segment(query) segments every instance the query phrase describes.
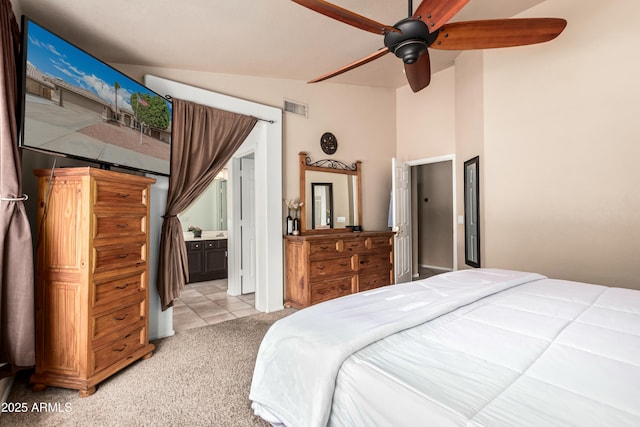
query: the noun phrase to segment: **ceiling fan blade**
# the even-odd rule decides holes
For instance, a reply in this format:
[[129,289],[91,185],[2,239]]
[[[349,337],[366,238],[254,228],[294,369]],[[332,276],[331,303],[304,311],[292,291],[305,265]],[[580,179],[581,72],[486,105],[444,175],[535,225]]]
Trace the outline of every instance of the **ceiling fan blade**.
[[395,27],[383,24],[360,15],[325,1],[321,0],[291,0],[296,3],[313,10],[319,13],[342,22],[364,30],[378,34],[385,34],[389,32],[400,32]]
[[430,83],[431,77],[430,59],[428,50],[420,55],[415,63],[411,64],[404,64],[405,73],[410,86],[413,92],[415,93],[427,87]]
[[372,54],[369,55],[339,69],[311,80],[307,83],[314,83],[322,81],[336,76],[360,66],[370,62],[383,56],[389,52],[388,48],[385,47],[380,49]]
[[430,34],[442,26],[466,5],[471,0],[423,0],[414,13],[412,18],[422,20],[427,24]]
[[567,24],[567,20],[555,18],[529,18],[527,19],[507,19],[459,22],[447,24],[441,28],[439,34],[430,48],[448,50],[463,50],[497,48],[527,45],[545,42],[554,39],[563,31]]

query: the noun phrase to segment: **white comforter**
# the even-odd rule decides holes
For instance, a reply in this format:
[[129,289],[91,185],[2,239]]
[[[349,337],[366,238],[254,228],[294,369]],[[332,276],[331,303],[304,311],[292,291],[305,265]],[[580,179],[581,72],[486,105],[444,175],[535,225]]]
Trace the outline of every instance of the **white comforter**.
[[340,367],[348,357],[372,343],[403,330],[419,325],[478,300],[509,288],[545,278],[539,274],[489,269],[461,271],[443,274],[424,281],[391,286],[357,294],[309,307],[276,322],[269,330],[260,346],[249,397],[256,414],[272,423],[290,426],[325,426],[329,419],[336,380]]
[[350,357],[343,363],[337,377],[329,426],[393,426],[544,427],[554,426],[597,427],[640,427],[640,291],[550,279],[542,279],[495,294],[430,321],[373,343]]

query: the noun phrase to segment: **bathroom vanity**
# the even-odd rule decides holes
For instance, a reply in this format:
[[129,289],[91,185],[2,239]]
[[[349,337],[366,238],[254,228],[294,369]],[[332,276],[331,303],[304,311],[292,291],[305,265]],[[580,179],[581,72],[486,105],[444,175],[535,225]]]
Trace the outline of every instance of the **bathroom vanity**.
[[192,283],[227,278],[228,270],[228,266],[227,239],[226,232],[214,231],[204,231],[201,238],[194,238],[191,233],[185,233],[185,239],[189,268],[189,283]]

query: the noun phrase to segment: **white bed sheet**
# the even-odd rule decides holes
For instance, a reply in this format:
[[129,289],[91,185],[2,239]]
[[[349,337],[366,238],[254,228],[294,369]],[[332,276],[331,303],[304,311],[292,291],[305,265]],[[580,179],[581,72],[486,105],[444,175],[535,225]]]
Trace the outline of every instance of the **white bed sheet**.
[[640,426],[640,292],[550,279],[543,279],[509,289],[483,299],[426,323],[385,338],[357,352],[344,362],[337,377],[329,424],[333,426],[393,426],[416,425],[457,426]]

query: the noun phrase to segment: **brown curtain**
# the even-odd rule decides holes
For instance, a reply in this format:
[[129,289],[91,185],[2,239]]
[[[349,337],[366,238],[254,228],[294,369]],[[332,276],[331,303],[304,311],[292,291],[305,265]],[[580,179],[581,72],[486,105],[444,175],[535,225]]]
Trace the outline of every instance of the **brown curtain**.
[[31,231],[23,202],[21,156],[17,146],[17,106],[18,94],[17,71],[20,37],[19,29],[9,0],[0,0],[0,12],[1,16],[0,29],[2,67],[0,73],[0,235],[1,239],[0,252],[1,265],[0,270],[0,363],[9,363],[14,370],[35,365],[34,291],[33,286],[34,279]]
[[249,134],[257,122],[256,118],[242,115],[174,98],[172,107],[173,111],[171,165],[166,211],[162,227],[157,285],[163,310],[171,307],[188,279],[188,267],[186,249],[181,224],[176,215],[187,209],[210,184]]

